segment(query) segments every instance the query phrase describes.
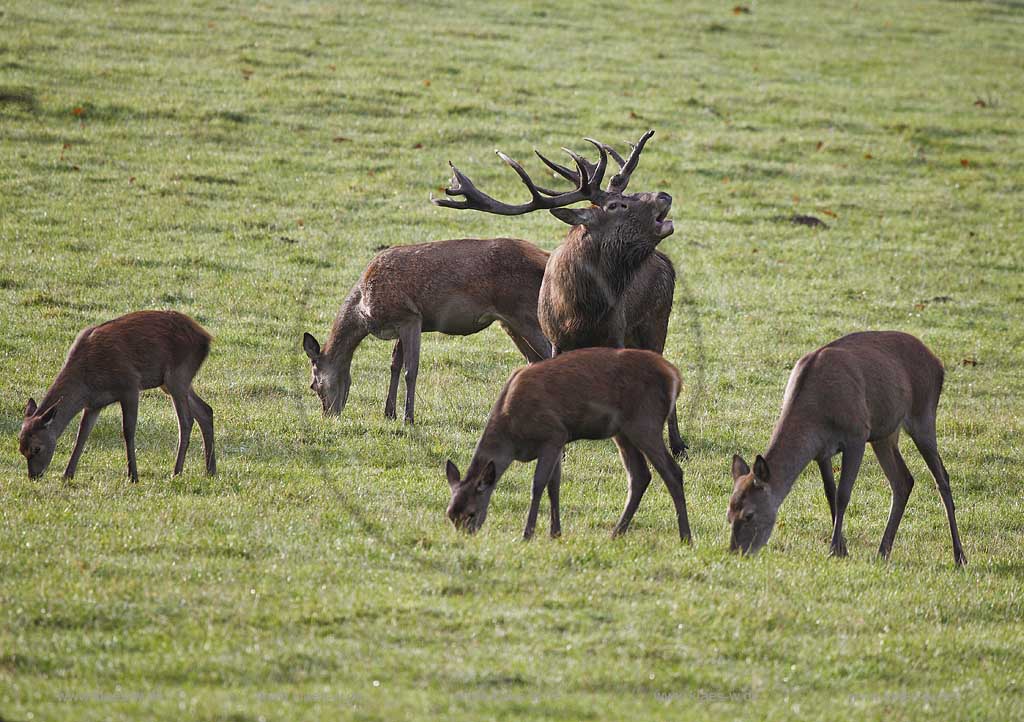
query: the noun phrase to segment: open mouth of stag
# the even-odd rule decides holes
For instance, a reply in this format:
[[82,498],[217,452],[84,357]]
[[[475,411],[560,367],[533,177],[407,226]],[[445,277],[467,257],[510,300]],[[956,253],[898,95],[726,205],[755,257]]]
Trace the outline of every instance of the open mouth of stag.
[[667,216],[671,208],[671,203],[669,203],[658,215],[655,220],[656,233],[660,239],[666,238],[674,232],[674,226],[672,221],[666,219]]

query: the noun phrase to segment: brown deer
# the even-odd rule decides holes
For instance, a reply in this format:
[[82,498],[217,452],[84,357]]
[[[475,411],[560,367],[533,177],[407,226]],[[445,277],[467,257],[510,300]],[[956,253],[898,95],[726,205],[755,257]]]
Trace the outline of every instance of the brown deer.
[[531,539],[535,529],[541,498],[546,487],[551,504],[551,537],[560,536],[559,493],[563,446],[577,439],[614,439],[630,480],[626,506],[613,532],[613,537],[626,531],[652,478],[646,462],[652,463],[665,483],[674,502],[681,540],[691,539],[681,470],[667,449],[660,435],[680,389],[679,371],[658,354],[646,350],[589,348],[574,351],[515,371],[504,386],[492,410],[463,479],[453,461],[447,461],[446,472],[452,493],[446,516],[461,530],[475,533],[485,521],[490,500],[498,480],[512,461],[536,461],[530,508],[522,538]]
[[[917,338],[901,332],[863,332],[848,335],[802,357],[792,370],[785,392],[781,415],[764,456],[757,455],[752,471],[739,455],[733,457],[734,488],[726,517],[732,526],[731,548],[748,554],[758,551],[770,538],[779,508],[801,471],[812,459],[818,463],[833,521],[831,555],[846,556],[847,550],[843,530],[844,516],[867,443],[871,444],[893,492],[888,522],[878,552],[885,559],[889,555],[914,482],[897,444],[901,428],[910,435],[934,477],[947,514],[956,565],[967,564],[960,540],[948,475],[937,449],[936,413],[945,373],[940,360]],[[831,459],[837,452],[843,455],[838,491],[834,480]]]
[[[595,164],[565,148],[577,167],[575,171],[536,153],[547,166],[576,185],[572,191],[558,192],[537,186],[519,163],[499,151],[498,156],[514,170],[530,193],[532,200],[516,206],[496,200],[480,190],[452,164],[453,178],[445,193],[450,196],[462,196],[464,200],[430,199],[437,205],[450,208],[477,210],[500,215],[519,215],[544,208],[572,227],[565,240],[550,256],[538,300],[538,316],[544,335],[552,341],[553,354],[589,346],[636,347],[663,353],[674,292],[675,272],[668,257],[655,251],[657,245],[674,231],[672,222],[666,219],[673,199],[666,193],[624,193],[645,145],[655,132],[651,130],[641,138],[626,161],[611,147],[587,138],[598,149],[600,161]],[[680,435],[674,408],[669,421],[670,444],[674,455],[684,454],[686,446]],[[605,191],[601,189],[609,155],[620,165],[620,171],[611,178]],[[582,200],[593,204],[586,208],[566,208]]]
[[370,334],[382,339],[397,339],[392,355],[390,384],[384,413],[387,418],[395,418],[399,378],[404,365],[406,373],[405,422],[414,422],[415,391],[419,365],[421,333],[434,331],[452,335],[472,335],[498,321],[529,363],[550,357],[550,342],[544,337],[537,320],[537,297],[549,254],[525,241],[500,238],[487,240],[463,239],[394,247],[382,251],[372,259],[342,305],[323,350],[311,333],[304,334],[303,347],[312,364],[311,387],[320,398],[325,415],[339,415],[346,405],[351,383],[350,366],[356,347]]
[[212,409],[192,389],[192,381],[209,352],[211,336],[191,318],[175,311],[140,311],[85,329],[78,334],[57,377],[39,404],[29,398],[19,439],[21,454],[27,459],[29,478],[37,478],[45,472],[53,456],[57,441],[69,423],[79,412],[83,413],[74,448],[64,474],[67,479],[73,478],[86,441],[104,407],[116,402],[121,405],[123,434],[127,452],[128,474],[133,483],[138,481],[135,448],[135,436],[140,391],[159,387],[171,397],[178,419],[179,437],[173,475],[181,474],[194,422],[198,421],[203,438],[207,473],[216,473]]

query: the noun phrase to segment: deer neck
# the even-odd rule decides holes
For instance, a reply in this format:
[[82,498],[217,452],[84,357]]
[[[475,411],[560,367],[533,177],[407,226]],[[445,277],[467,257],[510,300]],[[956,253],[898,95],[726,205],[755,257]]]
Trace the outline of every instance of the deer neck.
[[508,432],[496,418],[490,418],[476,447],[472,458],[466,471],[465,478],[473,478],[473,474],[480,473],[489,461],[495,464],[495,479],[498,480],[511,464],[514,457],[514,453]]
[[768,484],[779,504],[789,494],[796,479],[806,466],[820,454],[821,442],[818,434],[812,431],[813,426],[803,425],[798,419],[785,415],[780,421],[773,434],[767,450],[763,455],[770,471],[770,479]]
[[38,409],[43,412],[53,404],[57,403],[57,410],[49,427],[59,437],[71,421],[86,407],[88,398],[88,391],[84,381],[62,370],[39,404]]
[[364,315],[359,308],[361,293],[357,287],[347,298],[336,318],[322,354],[329,368],[333,369],[337,376],[348,373],[355,350],[369,332]]

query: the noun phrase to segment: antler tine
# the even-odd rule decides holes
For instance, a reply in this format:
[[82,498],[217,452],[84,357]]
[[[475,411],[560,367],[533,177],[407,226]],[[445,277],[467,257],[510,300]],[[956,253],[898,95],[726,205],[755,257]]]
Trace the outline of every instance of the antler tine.
[[[529,190],[534,200],[542,200],[541,191],[534,183],[520,164],[516,161],[500,151],[496,151],[497,155],[507,164],[511,166],[520,178],[522,182]],[[546,194],[550,196],[551,192]]]
[[[600,156],[598,163],[592,163],[570,149],[564,148],[561,149],[572,157],[577,166],[585,169],[589,177],[588,187],[596,191],[600,189],[600,185],[603,179],[607,165],[607,154],[604,145],[590,138],[584,138],[598,149]],[[539,152],[535,150],[536,155],[550,168],[563,177],[579,186],[581,178],[579,173],[549,159]],[[557,195],[558,191],[552,191],[541,187],[537,187],[541,192],[550,196]]]
[[449,161],[454,177],[444,192],[450,196],[463,196],[464,200],[455,200],[448,198],[435,198],[431,195],[430,201],[435,205],[449,208],[475,210],[502,215],[521,215],[535,210],[548,209],[566,206],[583,200],[593,200],[596,194],[601,192],[591,184],[591,175],[586,166],[586,161],[572,153],[578,167],[575,172],[565,168],[569,176],[578,180],[576,189],[568,192],[560,193],[538,188],[520,164],[500,151],[495,152],[506,163],[512,167],[531,194],[531,200],[527,203],[516,205],[504,203],[477,189],[470,179],[462,173]]
[[647,141],[653,136],[655,131],[651,129],[644,134],[635,146],[632,146],[632,151],[627,161],[623,164],[616,158],[617,162],[620,162],[621,169],[619,173],[614,176],[609,183],[608,190],[614,192],[621,193],[626,189],[632,173],[636,168],[638,164],[639,158]]
[[603,143],[602,146],[605,150],[616,162],[619,165],[620,169],[624,167],[626,162],[620,154],[613,148]]

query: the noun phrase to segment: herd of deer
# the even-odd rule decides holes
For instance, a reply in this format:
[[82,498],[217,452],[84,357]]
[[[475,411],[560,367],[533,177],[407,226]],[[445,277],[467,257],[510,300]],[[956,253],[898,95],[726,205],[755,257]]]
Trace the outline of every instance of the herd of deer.
[[[344,410],[351,385],[350,366],[355,349],[366,336],[395,340],[384,416],[395,419],[400,372],[406,371],[405,421],[413,421],[422,332],[469,336],[498,321],[530,364],[513,372],[499,394],[464,476],[450,460],[445,471],[452,491],[447,515],[457,528],[473,533],[484,523],[494,486],[512,461],[537,461],[524,537],[532,537],[545,488],[550,502],[550,534],[560,535],[559,492],[564,445],[579,439],[614,439],[629,480],[628,502],[612,534],[625,533],[651,480],[648,461],[662,477],[674,502],[680,538],[691,539],[681,468],[674,458],[686,453],[674,409],[681,382],[677,369],[663,358],[676,275],[670,259],[655,248],[675,230],[667,217],[673,200],[667,193],[625,193],[651,131],[647,132],[624,158],[609,146],[588,138],[599,155],[596,164],[568,149],[574,169],[537,155],[550,169],[573,184],[571,192],[538,187],[518,162],[499,153],[528,189],[529,202],[510,205],[483,193],[456,167],[445,199],[431,199],[436,205],[513,216],[544,209],[571,227],[564,241],[551,255],[524,240],[464,239],[389,248],[377,254],[343,303],[324,348],[307,332],[302,345],[312,365],[312,384],[327,416]],[[732,459],[733,492],[727,510],[732,549],[752,554],[768,542],[779,508],[801,471],[813,460],[819,466],[833,522],[831,554],[846,556],[843,520],[866,445],[870,443],[892,488],[892,506],[878,553],[888,557],[914,481],[897,447],[901,428],[911,436],[934,477],[947,513],[956,564],[965,565],[947,473],[937,450],[935,421],[944,372],[940,361],[918,339],[900,332],[864,332],[847,335],[802,357],[791,372],[778,421],[766,452],[750,466],[738,455]],[[192,380],[208,354],[211,338],[194,320],[174,311],[141,311],[83,330],[73,343],[59,374],[39,404],[29,398],[19,442],[31,477],[42,475],[51,460],[59,436],[80,411],[83,416],[65,476],[71,479],[101,408],[121,404],[129,477],[137,482],[134,438],[140,390],[160,387],[171,396],[180,426],[174,473],[181,473],[194,421],[201,427],[208,473],[215,473],[213,411],[192,389]],[[620,168],[602,189],[610,157]],[[838,487],[830,459],[843,454]],[[661,437],[667,420],[671,453]],[[584,200],[589,207],[568,208]]]

